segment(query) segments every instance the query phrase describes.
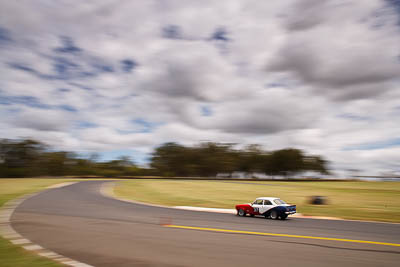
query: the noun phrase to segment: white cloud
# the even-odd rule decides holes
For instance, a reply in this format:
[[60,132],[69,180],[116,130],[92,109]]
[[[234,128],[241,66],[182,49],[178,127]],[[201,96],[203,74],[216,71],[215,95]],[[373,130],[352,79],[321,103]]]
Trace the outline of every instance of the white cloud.
[[[325,156],[336,169],[361,169],[375,173],[387,170],[398,170],[395,160],[398,149],[395,145],[379,148],[379,144],[384,144],[400,136],[399,119],[400,65],[398,45],[400,41],[398,15],[386,1],[331,0],[263,1],[119,1],[101,0],[71,5],[68,1],[44,1],[39,4],[27,1],[1,3],[0,38],[0,138],[35,137],[57,148],[78,151],[93,151],[132,150],[148,153],[154,147],[164,142],[173,141],[189,144],[205,141],[232,142],[243,144],[260,143],[267,149],[277,149],[292,146]],[[178,32],[177,37],[165,38],[164,30],[172,25]],[[134,62],[132,71],[123,68],[123,59]],[[218,30],[223,32],[223,38],[212,38]]]

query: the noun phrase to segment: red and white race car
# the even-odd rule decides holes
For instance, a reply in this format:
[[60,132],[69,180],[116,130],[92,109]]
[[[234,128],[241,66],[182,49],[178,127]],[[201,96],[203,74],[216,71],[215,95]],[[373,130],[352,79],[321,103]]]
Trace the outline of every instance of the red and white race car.
[[261,197],[256,199],[253,203],[236,205],[237,215],[240,216],[246,216],[246,214],[253,216],[258,215],[265,216],[265,218],[278,219],[278,218],[284,220],[290,215],[296,213],[296,205],[291,205],[287,204],[282,200],[278,198],[272,197]]

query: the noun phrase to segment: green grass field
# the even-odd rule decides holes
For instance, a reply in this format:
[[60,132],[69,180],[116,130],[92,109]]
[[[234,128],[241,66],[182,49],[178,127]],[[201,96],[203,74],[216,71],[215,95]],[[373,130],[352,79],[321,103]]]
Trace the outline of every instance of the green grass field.
[[[150,180],[130,180],[118,182],[115,188],[115,194],[122,197],[143,202],[173,206],[191,206],[225,208],[234,208],[235,204],[252,202],[256,197],[267,196],[273,196],[281,198],[287,202],[297,205],[298,212],[307,215],[337,217],[348,219],[381,221],[390,222],[400,222],[400,182],[360,182],[348,181],[338,182],[334,181],[324,182],[312,182],[254,181],[243,182],[239,181],[202,181]],[[308,205],[308,198],[313,195],[319,195],[326,196],[329,201],[327,205]]]
[[[0,267],[24,267],[47,266],[51,267],[56,266],[65,266],[29,252],[20,247],[14,245],[10,242],[0,237]],[[67,179],[0,179],[0,208],[8,201],[23,195],[39,191],[51,185],[68,181]]]

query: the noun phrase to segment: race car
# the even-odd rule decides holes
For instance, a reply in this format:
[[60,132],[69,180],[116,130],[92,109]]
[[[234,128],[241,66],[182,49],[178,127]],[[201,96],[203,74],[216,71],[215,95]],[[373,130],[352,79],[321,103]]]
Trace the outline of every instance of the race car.
[[268,219],[280,219],[284,220],[290,215],[296,213],[296,205],[291,205],[287,204],[282,200],[278,198],[274,197],[261,197],[256,199],[253,203],[236,205],[237,215],[243,217],[248,214],[251,216],[259,215],[264,216]]

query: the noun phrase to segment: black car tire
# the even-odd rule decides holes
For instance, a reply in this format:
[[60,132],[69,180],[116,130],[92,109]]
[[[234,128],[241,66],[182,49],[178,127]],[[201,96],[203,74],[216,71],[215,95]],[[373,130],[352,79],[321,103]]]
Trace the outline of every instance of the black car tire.
[[237,215],[243,217],[246,216],[246,213],[243,209],[239,209],[237,214],[239,214]]
[[274,220],[278,219],[279,215],[278,217],[278,212],[276,210],[272,210],[270,213],[270,218]]

